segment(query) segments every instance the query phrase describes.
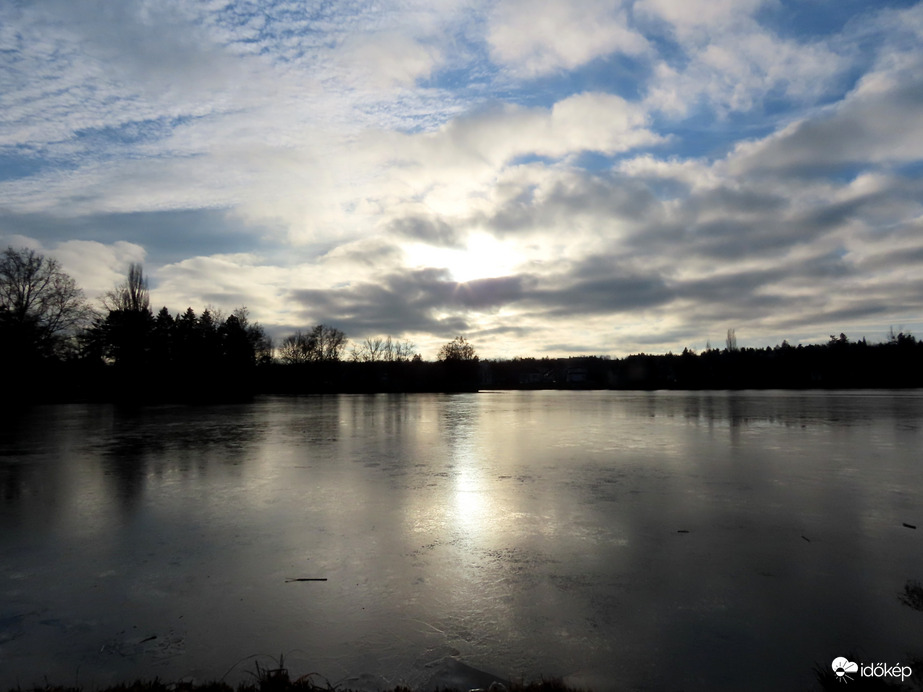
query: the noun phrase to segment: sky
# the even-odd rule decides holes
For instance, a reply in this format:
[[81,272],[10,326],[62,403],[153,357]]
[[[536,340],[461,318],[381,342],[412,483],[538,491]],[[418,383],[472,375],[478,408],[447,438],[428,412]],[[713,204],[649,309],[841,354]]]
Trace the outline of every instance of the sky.
[[464,335],[483,357],[612,355],[723,347],[730,328],[742,347],[824,342],[834,333],[881,342],[891,328],[923,334],[923,3],[894,0],[246,0],[4,0],[0,5],[0,247],[31,247],[56,258],[93,301],[125,276],[129,262],[143,262],[154,307],[231,310],[242,305],[276,338],[321,323],[341,328],[354,343],[382,334],[411,340],[426,360],[455,335]]

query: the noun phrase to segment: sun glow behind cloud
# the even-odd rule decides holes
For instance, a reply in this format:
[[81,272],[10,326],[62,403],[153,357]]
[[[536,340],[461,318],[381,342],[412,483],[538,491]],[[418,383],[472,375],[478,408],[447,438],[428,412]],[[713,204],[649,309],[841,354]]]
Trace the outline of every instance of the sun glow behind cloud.
[[448,270],[452,279],[458,282],[466,282],[474,280],[507,276],[513,273],[521,259],[518,255],[519,251],[514,244],[501,241],[486,233],[473,233],[468,236],[464,248],[440,247],[417,243],[404,247],[408,266],[444,268]]

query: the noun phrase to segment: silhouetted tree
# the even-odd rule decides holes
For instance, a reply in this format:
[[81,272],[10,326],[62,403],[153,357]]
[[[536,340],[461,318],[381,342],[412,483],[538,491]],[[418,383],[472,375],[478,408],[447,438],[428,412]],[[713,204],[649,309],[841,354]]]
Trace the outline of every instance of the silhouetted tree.
[[887,344],[894,346],[901,346],[906,347],[915,345],[917,342],[916,338],[909,332],[905,334],[902,329],[899,333],[895,334],[893,327],[890,327],[887,340]]
[[232,369],[237,369],[249,367],[255,365],[255,354],[253,346],[250,341],[246,330],[237,316],[232,314],[224,322],[219,328],[221,347],[221,358],[225,365]]
[[[273,353],[273,342],[259,323],[250,323],[249,318],[249,311],[244,305],[235,309],[225,321],[224,326],[226,338],[235,333],[238,328],[242,330],[249,352],[248,358],[256,365],[264,365],[271,362]],[[238,347],[230,347],[226,345],[225,350],[233,350]],[[238,336],[232,336],[232,340],[236,340]]]
[[200,357],[198,340],[197,317],[194,310],[190,306],[182,315],[178,315],[175,319],[175,334],[174,345],[175,359],[178,364],[185,366],[194,366],[198,361]]
[[416,347],[413,343],[407,340],[400,340],[394,339],[389,335],[384,339],[381,351],[381,360],[390,363],[398,363],[409,362],[415,354]]
[[455,339],[442,346],[437,357],[439,361],[447,362],[456,361],[477,361],[478,357],[473,346],[462,336],[457,336]]
[[218,325],[215,320],[210,309],[206,307],[200,316],[196,324],[196,336],[198,344],[198,353],[204,364],[206,363],[213,367],[218,364],[220,357],[221,350],[220,337],[218,331]]
[[127,379],[123,376],[121,383],[127,391],[132,385],[131,380],[137,378],[150,363],[149,357],[153,343],[152,334],[155,322],[149,306],[149,293],[141,264],[131,263],[125,280],[103,296],[103,303],[109,313],[94,324],[92,341],[96,343],[103,356],[128,375]]
[[293,365],[303,364],[311,361],[314,348],[310,335],[298,330],[295,333],[284,338],[279,347],[279,358],[283,363]]
[[175,320],[166,307],[162,307],[155,318],[151,334],[152,342],[152,358],[154,365],[163,368],[170,366],[173,362],[175,357]]
[[154,319],[149,309],[142,310],[122,310],[110,311],[100,326],[104,346],[103,351],[104,356],[120,368],[140,371],[149,364],[148,357],[151,347],[151,334],[154,324]]
[[139,312],[150,309],[150,304],[148,284],[144,277],[142,265],[138,263],[130,263],[126,280],[119,284],[112,290],[107,292],[103,298],[103,304],[109,311],[122,311]]
[[737,342],[736,333],[734,329],[728,329],[726,339],[726,348],[727,352],[734,352],[738,350],[738,346]]
[[75,331],[91,314],[82,292],[71,277],[62,271],[56,259],[46,257],[30,249],[15,249],[9,246],[0,256],[0,339],[5,359],[52,355],[58,351],[64,336]]
[[376,362],[382,359],[382,352],[384,345],[384,339],[380,337],[370,337],[365,339],[363,343],[357,347],[354,347],[349,358],[355,362]]
[[438,360],[443,373],[443,388],[448,391],[476,391],[478,387],[478,357],[473,346],[462,336],[459,336],[442,346],[438,354]]
[[312,362],[336,362],[340,360],[347,343],[347,338],[344,332],[336,328],[321,324],[313,327],[309,333],[304,333],[299,330],[284,339],[279,349],[280,359],[286,364],[300,364]]
[[314,327],[311,334],[312,339],[315,349],[315,360],[326,362],[340,361],[347,344],[347,338],[344,332],[336,328],[322,324]]
[[411,341],[396,340],[389,335],[385,337],[374,337],[366,338],[362,344],[352,350],[351,360],[359,362],[409,362],[415,354],[415,346]]

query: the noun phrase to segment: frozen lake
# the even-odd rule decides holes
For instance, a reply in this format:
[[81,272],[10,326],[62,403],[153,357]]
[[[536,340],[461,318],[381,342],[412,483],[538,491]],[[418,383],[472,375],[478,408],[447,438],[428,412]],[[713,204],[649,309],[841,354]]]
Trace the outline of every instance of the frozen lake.
[[895,664],[923,654],[923,616],[897,599],[907,581],[923,579],[923,391],[852,392],[486,392],[468,395],[400,395],[267,398],[243,405],[150,408],[132,412],[101,404],[41,407],[3,421],[0,439],[0,688],[49,683],[95,686],[140,677],[240,680],[281,653],[292,674],[319,673],[333,684],[376,687],[450,680],[474,667],[507,678],[557,676],[601,690],[811,690],[814,667],[841,655]]

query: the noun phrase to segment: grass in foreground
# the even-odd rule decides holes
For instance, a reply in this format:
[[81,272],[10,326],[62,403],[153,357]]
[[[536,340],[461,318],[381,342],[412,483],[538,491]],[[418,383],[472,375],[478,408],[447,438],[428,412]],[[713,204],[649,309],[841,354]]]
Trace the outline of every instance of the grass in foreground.
[[[275,674],[277,671],[267,671],[273,673],[269,678],[262,679],[255,683],[242,684],[235,688],[224,682],[214,682],[197,684],[189,683],[165,683],[156,679],[150,682],[136,681],[130,684],[120,684],[100,690],[98,692],[357,692],[348,688],[333,687],[328,684],[318,685],[308,676],[292,680],[285,674]],[[510,687],[491,685],[490,692],[578,692],[589,692],[578,688],[569,687],[557,678],[527,683],[514,683]],[[9,692],[86,692],[83,688],[70,686],[57,686],[49,685],[44,687],[14,689]],[[382,692],[413,692],[409,687],[397,686]],[[432,692],[470,692],[466,690],[450,688],[440,688]]]
[[[222,681],[202,683],[165,683],[156,678],[152,681],[136,681],[130,684],[121,684],[102,689],[97,692],[358,692],[351,689],[332,685],[325,679],[322,685],[315,682],[316,674],[304,675],[292,680],[281,655],[276,668],[264,667],[257,663],[254,672],[250,673],[254,682],[240,684],[236,688]],[[514,682],[508,687],[500,683],[492,683],[486,691],[473,691],[443,687],[433,690],[433,692],[590,692],[585,690],[568,686],[557,677],[528,683]],[[85,692],[82,687],[46,685],[42,687],[13,689],[9,692]],[[415,692],[408,687],[400,685],[381,692]]]

